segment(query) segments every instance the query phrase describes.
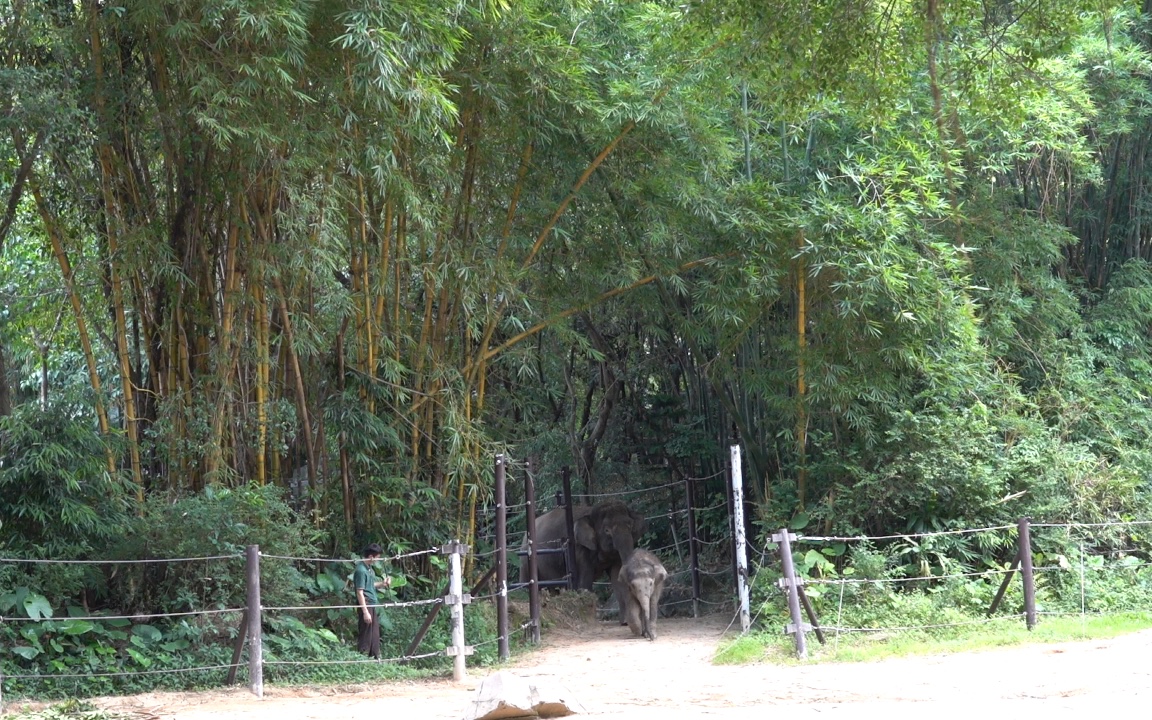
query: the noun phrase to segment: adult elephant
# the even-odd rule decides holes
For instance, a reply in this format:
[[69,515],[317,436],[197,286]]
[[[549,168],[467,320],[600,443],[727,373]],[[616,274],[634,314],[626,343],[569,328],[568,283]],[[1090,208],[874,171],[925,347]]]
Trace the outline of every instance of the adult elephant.
[[[595,580],[607,573],[612,583],[622,618],[627,599],[627,587],[619,580],[619,572],[623,563],[634,551],[636,543],[646,530],[646,519],[621,501],[608,501],[592,506],[573,506],[575,545],[574,583],[577,588],[591,591]],[[567,535],[564,507],[552,509],[536,520],[537,550],[562,548]],[[538,581],[563,580],[566,573],[566,561],[563,553],[537,554]],[[520,581],[525,584],[529,579],[527,557],[522,556],[520,568]],[[520,549],[527,550],[527,540]]]

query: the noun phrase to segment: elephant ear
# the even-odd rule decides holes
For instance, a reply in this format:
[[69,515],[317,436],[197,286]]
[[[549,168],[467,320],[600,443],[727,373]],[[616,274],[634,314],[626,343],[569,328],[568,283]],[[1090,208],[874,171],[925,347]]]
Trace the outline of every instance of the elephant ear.
[[590,515],[586,515],[575,520],[573,527],[576,544],[590,550],[597,550],[597,535],[590,518]]

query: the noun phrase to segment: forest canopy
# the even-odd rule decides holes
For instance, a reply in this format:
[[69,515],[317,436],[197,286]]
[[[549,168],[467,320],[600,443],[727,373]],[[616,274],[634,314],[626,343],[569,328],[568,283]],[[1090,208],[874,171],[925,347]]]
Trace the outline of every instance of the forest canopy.
[[1049,521],[1147,518],[1152,491],[1152,222],[1147,226],[1152,48],[1147,3],[859,0],[764,2],[197,0],[0,0],[0,551],[71,556],[108,550],[145,517],[162,517],[165,499],[278,487],[310,540],[342,553],[373,537],[394,551],[476,534],[478,509],[490,500],[495,453],[531,461],[546,487],[571,465],[580,489],[636,488],[682,476],[719,478],[730,442],[743,446],[752,516],[764,525],[876,534],[1007,522],[1026,515]]

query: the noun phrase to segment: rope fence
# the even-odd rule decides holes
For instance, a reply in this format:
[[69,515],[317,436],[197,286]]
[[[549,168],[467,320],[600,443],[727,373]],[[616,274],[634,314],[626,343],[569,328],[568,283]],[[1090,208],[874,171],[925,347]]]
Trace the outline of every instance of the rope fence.
[[21,558],[0,557],[0,563],[23,564],[93,565],[120,565],[129,564],[133,565],[167,563],[181,563],[233,559],[244,559],[244,553],[209,556],[199,557],[155,558],[129,560],[125,559],[55,559]]
[[[75,612],[57,615],[44,597],[33,596],[35,610],[0,617],[0,623],[16,628],[17,645],[0,660],[0,700],[47,682],[126,679],[136,676],[207,674],[196,686],[231,684],[240,669],[246,669],[251,690],[258,696],[262,696],[264,669],[291,666],[355,666],[383,663],[407,663],[438,658],[453,658],[454,675],[463,674],[463,661],[476,647],[463,645],[464,609],[471,598],[466,594],[448,587],[445,595],[422,598],[383,598],[372,606],[380,613],[427,609],[430,615],[406,652],[384,659],[356,657],[337,659],[279,658],[283,649],[295,646],[289,636],[278,636],[276,618],[293,618],[296,624],[284,626],[290,630],[315,628],[315,624],[301,621],[302,617],[342,618],[345,625],[355,617],[358,603],[261,603],[261,584],[270,581],[261,574],[278,573],[275,563],[286,562],[298,568],[302,564],[363,562],[346,558],[315,558],[261,553],[256,546],[250,546],[245,554],[196,558],[149,558],[135,562],[139,564],[244,558],[248,605],[230,607],[106,614]],[[190,640],[171,641],[176,624],[195,618],[219,618],[204,626],[209,631],[203,644],[198,645],[197,656],[210,660],[192,667],[149,668],[151,652],[190,652]],[[93,643],[118,638],[117,644],[94,645],[105,658],[103,665],[60,662],[51,652],[46,639],[55,634],[62,638],[88,635]],[[449,645],[424,653],[418,648],[441,606],[451,608],[452,641]],[[436,553],[449,556],[453,585],[460,581],[460,558],[469,548],[455,544],[393,555],[389,562]],[[107,563],[103,560],[66,561],[42,558],[2,558],[0,563]],[[210,657],[228,652],[232,655],[231,663],[211,662]],[[329,593],[349,593],[349,588],[336,586]],[[306,637],[326,637],[338,643],[336,634]],[[134,561],[116,560],[114,564],[125,565]],[[273,653],[266,642],[276,644]],[[352,656],[351,647],[341,651]],[[55,653],[67,652],[59,646]],[[14,612],[22,609],[17,602]]]
[[102,615],[47,617],[39,618],[12,616],[0,616],[0,622],[34,622],[51,621],[58,622],[127,620],[141,622],[144,618],[149,621],[159,618],[169,618],[244,613],[245,607],[235,608],[198,610],[179,612],[158,612],[145,615],[138,614],[130,615]]
[[13,679],[70,679],[116,677],[127,677],[139,675],[155,675],[167,673],[187,673],[203,671],[224,670],[229,669],[232,665],[214,665],[189,668],[168,668],[157,670],[138,670],[114,672],[66,673],[40,674],[16,674],[4,673],[2,677],[4,680]]
[[[764,573],[784,592],[791,620],[785,631],[794,637],[800,658],[806,655],[805,633],[815,631],[822,643],[824,632],[859,634],[938,630],[1021,621],[1031,631],[1040,617],[1096,617],[1152,610],[1152,549],[1138,544],[1140,536],[1122,531],[1152,525],[1152,521],[1138,520],[1086,523],[1034,523],[1023,517],[1017,524],[881,535],[796,535],[783,530],[771,536],[772,543],[759,549],[759,562],[752,575]],[[815,609],[835,614],[835,622],[820,624]],[[920,623],[899,623],[899,619],[937,616]],[[1008,598],[1023,611],[1000,609]],[[758,610],[758,617],[772,602],[771,592]],[[844,615],[875,623],[843,622]],[[1009,594],[1015,575],[1022,577],[1019,585]],[[867,576],[853,577],[863,569]],[[1099,533],[1106,528],[1119,532]]]

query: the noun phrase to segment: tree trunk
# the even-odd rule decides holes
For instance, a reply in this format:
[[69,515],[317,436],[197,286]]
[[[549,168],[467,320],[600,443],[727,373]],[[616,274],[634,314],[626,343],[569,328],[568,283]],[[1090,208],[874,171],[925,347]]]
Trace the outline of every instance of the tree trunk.
[[10,386],[8,380],[8,373],[5,349],[1,338],[0,341],[0,417],[4,417],[10,415],[12,411],[11,396]]

